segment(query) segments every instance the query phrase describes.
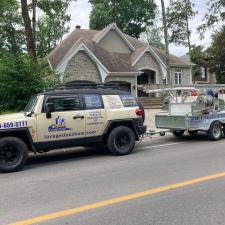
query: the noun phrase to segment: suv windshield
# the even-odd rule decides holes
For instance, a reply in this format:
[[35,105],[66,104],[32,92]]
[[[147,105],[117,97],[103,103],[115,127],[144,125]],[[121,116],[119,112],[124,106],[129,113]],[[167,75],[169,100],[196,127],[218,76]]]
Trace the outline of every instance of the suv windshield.
[[24,110],[24,112],[32,112],[36,104],[38,96],[37,95],[33,95],[28,102]]

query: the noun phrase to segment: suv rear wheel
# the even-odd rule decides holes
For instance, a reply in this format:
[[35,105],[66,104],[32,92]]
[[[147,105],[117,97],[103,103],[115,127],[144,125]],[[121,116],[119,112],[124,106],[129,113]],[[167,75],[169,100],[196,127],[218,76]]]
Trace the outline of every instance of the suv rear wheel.
[[0,172],[11,172],[19,170],[26,162],[28,157],[28,150],[26,144],[21,140],[15,137],[6,137],[1,139],[0,140]]
[[126,155],[132,152],[133,149],[135,145],[135,136],[133,132],[130,128],[124,126],[121,126],[114,128],[109,135],[107,141],[107,146],[111,153],[118,156],[121,155]]

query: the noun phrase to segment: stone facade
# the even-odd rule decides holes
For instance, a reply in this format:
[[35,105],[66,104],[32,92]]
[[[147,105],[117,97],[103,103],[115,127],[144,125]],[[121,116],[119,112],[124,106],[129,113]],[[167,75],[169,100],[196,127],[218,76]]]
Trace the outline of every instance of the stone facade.
[[154,79],[158,82],[156,83],[162,83],[163,81],[161,70],[159,64],[152,56],[149,52],[146,52],[138,62],[136,63],[135,68],[139,70],[143,69],[147,69],[154,70],[156,73],[156,79]]
[[65,70],[64,75],[63,82],[78,81],[78,80],[83,81],[87,81],[98,82],[98,83],[102,82],[100,73],[95,63],[84,51],[79,51],[69,62]]

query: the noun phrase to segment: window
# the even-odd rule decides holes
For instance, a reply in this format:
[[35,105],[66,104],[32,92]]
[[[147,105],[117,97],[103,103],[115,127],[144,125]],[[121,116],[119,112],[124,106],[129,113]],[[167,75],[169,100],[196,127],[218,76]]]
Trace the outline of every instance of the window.
[[133,107],[138,106],[136,101],[134,97],[131,95],[120,95],[121,100],[125,108],[126,107]]
[[175,72],[175,84],[181,84],[182,82],[182,73],[181,69],[176,69]]
[[30,99],[26,106],[24,110],[24,112],[32,112],[34,110],[38,97],[37,95],[33,95]]
[[102,109],[103,107],[102,100],[101,102],[101,97],[98,95],[94,95],[95,94],[91,95],[84,95],[84,100],[86,108],[87,109]]
[[207,74],[207,69],[204,67],[199,68],[201,69],[201,78],[204,79],[206,78]]
[[47,101],[47,103],[53,103],[54,105],[54,112],[71,111],[77,110],[81,110],[81,106],[79,98],[76,96],[74,97],[63,97],[53,98],[49,98]]

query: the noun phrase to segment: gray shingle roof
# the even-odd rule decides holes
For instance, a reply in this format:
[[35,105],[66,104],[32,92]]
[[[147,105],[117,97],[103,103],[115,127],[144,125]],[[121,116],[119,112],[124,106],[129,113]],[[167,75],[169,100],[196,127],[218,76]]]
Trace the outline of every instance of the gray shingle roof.
[[[148,44],[142,41],[136,39],[128,35],[124,34],[127,39],[136,50],[130,54],[120,53],[112,53],[106,50],[99,45],[95,42],[93,40],[100,35],[101,31],[81,29],[76,29],[68,35],[48,56],[48,59],[54,71],[59,65],[61,65],[68,56],[83,42],[88,48],[105,67],[109,72],[138,72],[133,66],[132,68],[132,63],[141,55],[148,45]],[[183,60],[173,55],[170,55],[170,63],[175,65],[188,66],[192,66],[193,64],[189,62]],[[165,55],[165,51],[152,47],[161,60],[165,63],[166,59]]]

